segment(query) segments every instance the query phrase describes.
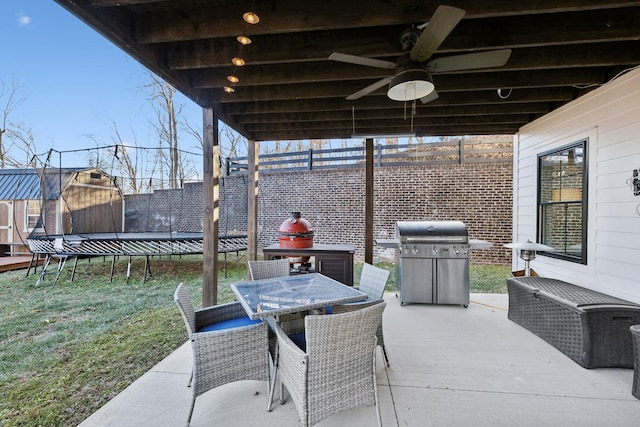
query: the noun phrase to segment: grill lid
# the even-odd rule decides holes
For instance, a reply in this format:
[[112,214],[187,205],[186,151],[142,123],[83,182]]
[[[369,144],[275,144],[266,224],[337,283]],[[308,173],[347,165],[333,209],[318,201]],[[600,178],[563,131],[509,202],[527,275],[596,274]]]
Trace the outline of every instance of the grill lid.
[[292,212],[291,217],[283,222],[280,226],[278,231],[278,235],[281,236],[304,237],[308,236],[313,237],[314,231],[309,221],[301,217],[301,212]]
[[460,221],[397,221],[397,233],[402,243],[459,243],[463,244],[468,243],[468,232],[465,224]]

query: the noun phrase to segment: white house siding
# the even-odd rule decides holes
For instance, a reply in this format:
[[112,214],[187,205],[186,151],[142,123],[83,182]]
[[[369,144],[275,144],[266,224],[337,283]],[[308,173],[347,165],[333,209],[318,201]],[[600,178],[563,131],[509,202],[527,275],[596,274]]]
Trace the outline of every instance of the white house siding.
[[[633,169],[640,169],[640,69],[636,69],[545,116],[521,128],[515,136],[514,153],[514,241],[536,240],[537,180],[537,154],[588,138],[588,221],[587,266],[542,256],[535,259],[530,265],[541,275],[559,279],[640,303],[640,196],[634,196],[629,184]],[[523,269],[523,261],[514,255],[514,269]]]

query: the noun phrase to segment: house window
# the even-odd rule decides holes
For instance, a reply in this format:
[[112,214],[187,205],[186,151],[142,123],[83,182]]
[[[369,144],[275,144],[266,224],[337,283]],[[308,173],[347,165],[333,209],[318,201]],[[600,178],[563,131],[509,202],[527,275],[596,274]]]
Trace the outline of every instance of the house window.
[[42,228],[41,219],[41,200],[29,200],[26,202],[25,223],[25,227],[28,232],[32,232],[34,230],[38,230]]
[[586,264],[587,230],[587,161],[586,157],[588,140],[586,139],[559,149],[538,155],[538,234],[539,242],[554,248],[553,252],[546,252],[544,255],[579,263]]

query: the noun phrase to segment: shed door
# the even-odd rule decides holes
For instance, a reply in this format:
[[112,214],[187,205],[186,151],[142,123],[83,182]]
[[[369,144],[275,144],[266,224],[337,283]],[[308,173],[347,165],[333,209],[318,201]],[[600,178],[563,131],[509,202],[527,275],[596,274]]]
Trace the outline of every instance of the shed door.
[[12,231],[13,223],[13,205],[12,201],[0,201],[0,242],[13,242],[13,235]]

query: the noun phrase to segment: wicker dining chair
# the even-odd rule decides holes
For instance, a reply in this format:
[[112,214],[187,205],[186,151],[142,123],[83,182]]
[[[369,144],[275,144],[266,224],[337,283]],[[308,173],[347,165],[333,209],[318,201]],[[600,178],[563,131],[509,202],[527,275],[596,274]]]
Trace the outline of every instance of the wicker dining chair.
[[248,261],[248,267],[251,279],[252,280],[256,280],[279,277],[289,276],[290,268],[289,258],[260,261]]
[[632,395],[638,399],[640,399],[640,325],[634,325],[630,327],[630,331],[632,335],[632,342],[634,365],[634,373],[632,387]]
[[375,362],[376,338],[376,330],[381,321],[386,303],[380,302],[372,306],[348,313],[329,315],[309,315],[305,317],[305,344],[303,349],[293,342],[277,324],[276,331],[279,346],[278,367],[278,375],[284,388],[281,398],[283,403],[286,398],[285,390],[291,397],[304,427],[311,426],[339,411],[364,406],[376,406],[378,425],[382,425],[377,389]]
[[[332,313],[337,314],[361,309],[377,303],[382,300],[387,281],[390,274],[390,271],[377,267],[364,262],[358,289],[368,295],[367,301],[336,305],[332,307]],[[382,322],[381,321],[376,334],[378,339],[377,343],[381,348],[386,366],[389,367],[390,365],[384,339]]]
[[390,272],[389,270],[380,268],[364,262],[358,287],[359,290],[367,295],[369,300],[377,300],[382,299]]
[[190,298],[183,284],[180,284],[175,291],[174,299],[181,313],[191,342],[193,353],[192,375],[189,384],[192,388],[192,399],[187,424],[190,422],[194,408],[196,397],[214,388],[231,382],[243,380],[255,380],[270,381],[270,359],[268,349],[268,327],[266,322],[250,320],[240,303],[236,302],[208,307],[195,311]]

